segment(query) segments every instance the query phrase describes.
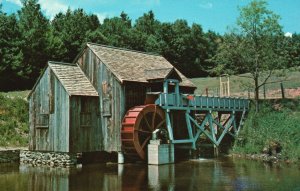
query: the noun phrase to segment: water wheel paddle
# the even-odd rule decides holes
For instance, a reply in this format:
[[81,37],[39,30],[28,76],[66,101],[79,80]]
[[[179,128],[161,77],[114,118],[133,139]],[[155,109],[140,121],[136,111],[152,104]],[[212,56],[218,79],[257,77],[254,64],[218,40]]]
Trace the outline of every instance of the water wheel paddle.
[[148,105],[136,106],[127,111],[127,112],[123,119],[122,126],[121,134],[122,148],[125,155],[131,158],[139,158],[145,161],[147,150],[147,146],[152,136],[152,132],[156,129],[161,128],[165,128],[165,114],[163,110],[159,107],[153,104]]

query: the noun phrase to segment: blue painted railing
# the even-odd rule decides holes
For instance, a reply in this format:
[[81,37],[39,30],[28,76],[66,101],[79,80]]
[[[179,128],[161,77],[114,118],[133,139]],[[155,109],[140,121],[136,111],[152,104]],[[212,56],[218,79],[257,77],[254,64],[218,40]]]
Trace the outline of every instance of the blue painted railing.
[[196,110],[212,110],[233,111],[239,111],[248,110],[249,108],[249,101],[250,100],[241,98],[225,97],[219,97],[199,96],[186,94],[168,93],[160,93],[158,98],[155,103],[163,108],[168,109],[177,109],[181,110],[182,109],[187,110],[185,109]]

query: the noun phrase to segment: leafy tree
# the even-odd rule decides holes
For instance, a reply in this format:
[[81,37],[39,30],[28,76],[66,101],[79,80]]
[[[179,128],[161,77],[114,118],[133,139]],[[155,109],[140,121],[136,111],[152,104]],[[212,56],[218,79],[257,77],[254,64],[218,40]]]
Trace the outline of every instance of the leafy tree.
[[189,49],[190,55],[192,68],[193,68],[191,76],[194,77],[202,76],[206,76],[208,75],[207,68],[209,67],[208,64],[207,59],[209,59],[209,51],[208,53],[209,47],[209,42],[204,33],[201,26],[198,24],[193,24],[191,28],[190,51]]
[[27,69],[22,66],[23,54],[20,48],[21,41],[20,37],[20,33],[18,28],[16,16],[13,14],[8,16],[2,11],[0,5],[0,48],[1,46],[0,53],[0,89],[6,91],[14,89],[12,88],[17,88],[20,82],[24,77],[24,73],[28,73]]
[[60,13],[55,16],[52,22],[53,32],[54,36],[58,36],[61,40],[66,51],[65,55],[60,59],[63,61],[72,62],[73,60],[80,51],[82,47],[86,42],[90,40],[95,40],[98,44],[105,40],[105,39],[100,31],[99,32],[100,23],[96,15],[91,14],[91,15],[86,14],[83,9],[77,9],[73,11],[69,8],[66,13]]
[[206,63],[205,61],[208,57],[206,47],[208,43],[204,36],[201,26],[197,24],[193,24],[192,27],[189,27],[186,20],[177,20],[173,23],[162,23],[158,31],[157,39],[161,47],[161,51],[163,56],[168,60],[177,68],[187,76],[192,77],[203,76],[207,74],[202,68]]
[[149,11],[149,12],[144,14],[143,16],[138,18],[136,21],[135,27],[137,30],[142,32],[148,35],[155,35],[156,33],[156,31],[160,24],[161,23],[157,20],[155,18],[153,11]]
[[232,73],[249,72],[254,83],[255,98],[258,111],[259,88],[265,84],[270,77],[274,74],[274,70],[282,68],[286,62],[285,53],[282,48],[282,39],[283,37],[282,28],[279,24],[279,16],[266,8],[268,4],[264,1],[260,1],[254,0],[248,5],[240,9],[240,15],[237,21],[237,28],[224,36],[224,40],[219,49],[214,59],[219,64],[218,67],[219,73]]
[[118,17],[108,18],[104,19],[103,23],[101,27],[101,31],[106,38],[107,36],[108,43],[109,45],[127,48],[130,48],[130,44],[131,40],[130,41],[131,35],[130,37],[131,22],[127,16],[125,16],[125,13],[121,13],[124,15],[120,15],[123,17]]
[[161,24],[155,17],[153,11],[149,11],[149,12],[144,14],[136,20],[136,22],[132,30],[131,29],[132,43],[132,48],[142,51],[151,52],[155,52],[159,54],[161,54],[162,48],[161,42],[162,44],[162,42],[158,35]]
[[68,53],[68,51],[65,46],[63,40],[59,37],[61,36],[56,35],[56,33],[53,28],[52,26],[51,28],[47,34],[46,39],[47,39],[47,43],[46,50],[48,57],[49,60],[54,61],[65,61],[65,58]]
[[28,78],[25,84],[22,85],[25,87],[30,87],[35,81],[39,75],[41,70],[46,64],[48,59],[47,52],[47,36],[49,29],[49,23],[45,16],[42,14],[40,6],[37,0],[22,0],[23,6],[18,12],[18,27],[20,31],[22,41],[21,48],[23,56],[22,66],[23,70],[21,71],[21,75]]
[[208,30],[208,32],[204,34],[207,44],[206,45],[206,50],[207,58],[205,61],[205,65],[201,66],[202,67],[201,69],[205,71],[211,76],[215,76],[218,74],[216,74],[214,69],[217,67],[217,64],[212,58],[216,55],[218,48],[220,45],[223,39],[223,37],[219,34],[215,33],[214,31]]
[[289,56],[288,57],[288,67],[295,67],[300,66],[300,35],[295,33],[291,36],[293,37],[285,37],[284,39],[284,43],[286,50],[287,51]]

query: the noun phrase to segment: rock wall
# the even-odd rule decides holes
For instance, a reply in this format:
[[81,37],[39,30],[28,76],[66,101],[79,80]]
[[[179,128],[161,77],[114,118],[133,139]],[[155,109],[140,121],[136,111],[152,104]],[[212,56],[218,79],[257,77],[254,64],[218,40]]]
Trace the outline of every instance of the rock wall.
[[28,151],[20,151],[20,163],[23,164],[30,164],[34,166],[41,166],[60,167],[69,167],[73,166],[77,164],[77,154],[69,153],[48,152]]
[[3,150],[5,151],[0,151],[0,163],[12,163],[19,162],[19,158],[20,150]]

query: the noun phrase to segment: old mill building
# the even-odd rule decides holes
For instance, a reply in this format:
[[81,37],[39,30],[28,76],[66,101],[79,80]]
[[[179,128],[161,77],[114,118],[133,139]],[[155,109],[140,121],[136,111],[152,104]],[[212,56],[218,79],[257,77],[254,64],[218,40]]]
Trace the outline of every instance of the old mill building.
[[88,152],[99,151],[116,152],[121,151],[121,140],[120,135],[122,123],[122,119],[129,108],[139,105],[144,105],[147,92],[157,92],[162,91],[162,86],[163,80],[170,78],[180,80],[180,92],[185,93],[193,93],[196,87],[182,74],[175,68],[163,57],[158,55],[88,43],[83,50],[77,57],[73,63],[48,62],[47,66],[36,83],[29,95],[30,111],[30,136],[29,149],[33,151],[76,152]]

